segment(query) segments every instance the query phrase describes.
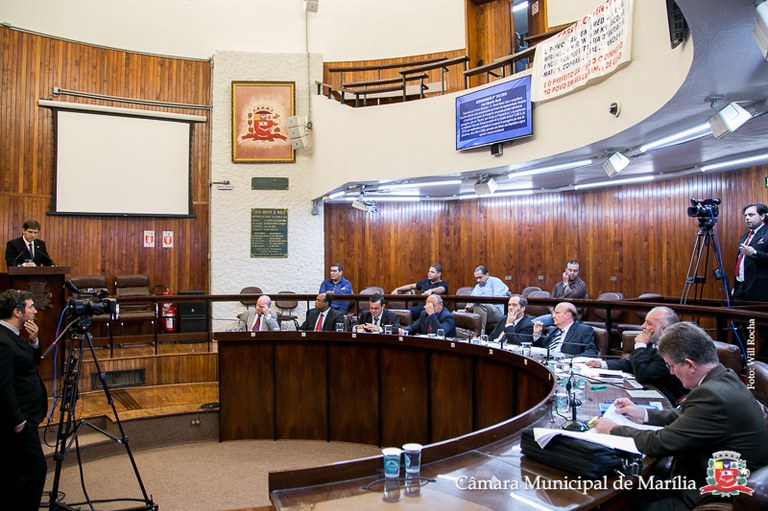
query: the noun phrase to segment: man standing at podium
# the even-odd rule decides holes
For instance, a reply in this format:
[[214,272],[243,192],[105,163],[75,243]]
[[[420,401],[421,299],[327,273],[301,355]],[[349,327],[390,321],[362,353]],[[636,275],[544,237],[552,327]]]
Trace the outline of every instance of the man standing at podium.
[[[40,505],[47,469],[38,434],[38,426],[45,416],[47,405],[46,391],[37,369],[40,358],[40,347],[38,337],[38,328],[34,321],[36,311],[30,292],[10,289],[0,294],[0,448],[3,452],[0,468],[0,493],[3,497],[3,509],[12,509],[16,511],[37,511]],[[20,334],[25,331],[27,339],[22,338]]]
[[22,266],[53,266],[53,262],[48,254],[45,242],[38,239],[40,232],[40,223],[35,220],[26,220],[23,225],[22,236],[7,242],[5,255],[7,267]]

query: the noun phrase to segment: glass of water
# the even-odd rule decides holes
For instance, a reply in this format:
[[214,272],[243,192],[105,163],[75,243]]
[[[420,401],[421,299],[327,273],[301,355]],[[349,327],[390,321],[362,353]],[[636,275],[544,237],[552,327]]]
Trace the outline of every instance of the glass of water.
[[445,330],[443,329],[438,329],[437,332],[437,337],[441,339],[445,339]]

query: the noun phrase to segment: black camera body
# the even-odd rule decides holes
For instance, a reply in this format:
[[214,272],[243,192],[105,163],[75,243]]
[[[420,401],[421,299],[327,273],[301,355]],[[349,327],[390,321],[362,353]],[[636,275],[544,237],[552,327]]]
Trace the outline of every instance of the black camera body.
[[70,300],[67,305],[70,314],[74,317],[89,316],[105,314],[109,314],[110,316],[117,317],[119,310],[119,306],[116,299],[107,298],[109,292],[105,289],[98,289],[93,292],[93,299],[87,300],[83,300],[78,298]]
[[719,214],[719,206],[721,202],[721,198],[714,198],[702,199],[690,198],[691,205],[687,209],[687,215],[692,218],[697,218],[701,229],[711,229],[717,221],[716,219]]

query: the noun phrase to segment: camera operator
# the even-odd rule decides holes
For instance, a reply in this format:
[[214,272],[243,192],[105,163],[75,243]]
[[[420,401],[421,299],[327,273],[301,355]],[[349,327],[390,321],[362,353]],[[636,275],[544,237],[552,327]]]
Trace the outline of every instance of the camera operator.
[[[40,358],[40,349],[38,339],[38,328],[34,321],[36,310],[30,292],[10,289],[0,294],[0,448],[4,451],[0,463],[0,490],[5,502],[2,508],[17,511],[38,511],[46,478],[47,468],[38,433],[38,424],[44,419],[47,406],[47,394],[37,369]],[[28,339],[23,339],[20,335],[24,330]]]
[[768,207],[763,204],[751,204],[744,207],[742,211],[745,222],[749,231],[741,237],[737,255],[735,273],[735,282],[733,292],[734,301],[768,301],[768,226]]

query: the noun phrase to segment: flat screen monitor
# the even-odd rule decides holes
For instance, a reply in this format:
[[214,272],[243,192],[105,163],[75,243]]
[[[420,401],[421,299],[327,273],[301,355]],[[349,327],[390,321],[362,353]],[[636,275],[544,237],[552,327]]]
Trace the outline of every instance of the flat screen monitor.
[[507,141],[532,135],[531,76],[527,75],[520,78],[497,84],[456,98],[456,150],[465,150]]

